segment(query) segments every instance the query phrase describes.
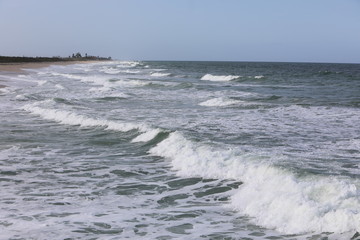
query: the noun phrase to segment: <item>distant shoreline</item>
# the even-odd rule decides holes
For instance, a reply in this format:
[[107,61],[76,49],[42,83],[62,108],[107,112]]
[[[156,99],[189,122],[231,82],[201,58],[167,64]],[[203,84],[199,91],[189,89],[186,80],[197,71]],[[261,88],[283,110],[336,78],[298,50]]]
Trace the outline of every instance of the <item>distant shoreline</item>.
[[[68,65],[80,63],[86,63],[107,61],[111,61],[111,58],[107,58],[90,56],[82,57],[70,57],[66,58],[58,57],[18,57],[4,56],[0,56],[0,73],[9,74],[26,74],[26,69],[31,69],[42,68],[47,67],[53,65]],[[7,82],[6,76],[4,77],[0,78],[0,89],[7,86],[3,84]]]
[[74,55],[71,57],[65,57],[67,58],[61,57],[29,57],[7,56],[0,56],[0,72],[24,73],[24,69],[40,68],[45,67],[52,65],[67,65],[79,63],[86,63],[102,61],[108,61],[112,60],[111,57],[107,58],[94,56],[87,56],[83,57],[80,55],[78,56]]
[[74,55],[71,57],[29,57],[9,56],[0,56],[0,64],[5,63],[37,63],[42,62],[40,63],[47,62],[67,62],[86,61],[107,61],[112,60],[111,57],[105,58],[106,57],[90,56],[86,56],[84,57],[80,55],[78,56],[74,56]]

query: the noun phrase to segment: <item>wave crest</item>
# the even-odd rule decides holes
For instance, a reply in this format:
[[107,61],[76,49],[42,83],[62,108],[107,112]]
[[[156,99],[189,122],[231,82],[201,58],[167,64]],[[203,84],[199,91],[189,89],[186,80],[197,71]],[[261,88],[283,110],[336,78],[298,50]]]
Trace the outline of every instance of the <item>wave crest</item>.
[[239,78],[242,76],[234,75],[217,75],[208,74],[204,75],[201,79],[201,80],[214,81],[231,81]]
[[221,97],[217,98],[210,99],[206,101],[202,102],[199,105],[201,106],[214,107],[218,106],[219,107],[227,106],[240,104],[245,102],[242,102],[244,101],[230,99]]
[[158,72],[151,73],[151,76],[156,77],[164,77],[169,76],[172,74],[170,73],[163,73],[159,72]]
[[188,140],[178,132],[174,132],[166,139],[151,149],[149,153],[169,159],[173,168],[180,175],[188,177],[199,176],[207,178],[234,179],[239,180],[244,183],[231,198],[231,206],[242,213],[251,216],[256,224],[275,229],[281,232],[295,234],[315,231],[322,232],[344,233],[358,230],[360,226],[360,182],[353,179],[310,175],[303,177],[298,176],[292,172],[281,169],[261,160],[263,157],[232,150],[218,150]]
[[141,134],[132,140],[134,142],[146,142],[156,137],[156,135],[162,130],[158,129],[154,129],[144,124],[124,123],[113,121],[92,118],[81,115],[71,112],[63,110],[59,110],[47,108],[42,108],[37,106],[33,104],[24,105],[23,109],[33,114],[38,115],[44,119],[58,122],[59,123],[67,125],[77,125],[83,127],[103,127],[107,130],[111,130],[115,131],[126,132],[133,130],[138,130]]

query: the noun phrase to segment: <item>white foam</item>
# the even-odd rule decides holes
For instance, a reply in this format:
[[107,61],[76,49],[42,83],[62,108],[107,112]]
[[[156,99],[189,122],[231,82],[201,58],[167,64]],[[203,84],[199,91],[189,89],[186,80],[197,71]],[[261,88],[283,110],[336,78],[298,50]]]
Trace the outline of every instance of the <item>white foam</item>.
[[233,75],[229,75],[225,76],[217,75],[208,74],[204,75],[201,79],[201,80],[216,81],[231,81],[239,78],[242,76]]
[[98,85],[102,87],[99,89],[95,87],[96,88],[92,88],[89,90],[90,92],[95,91],[106,91],[110,90],[110,87],[116,83],[110,82],[109,81],[109,76],[93,75],[82,75],[70,74],[56,73],[52,73],[52,75],[57,76],[66,77],[64,78],[80,80],[81,82],[88,83],[94,85]]
[[117,81],[109,81],[111,78],[108,76],[95,75],[87,76],[83,76],[71,74],[64,74],[56,73],[53,75],[57,75],[65,77],[71,79],[76,79],[81,81],[82,82],[89,83],[94,85],[98,85],[102,86],[101,89],[95,88],[93,88],[89,91],[99,91],[97,90],[103,91],[107,91],[111,89],[111,87],[118,86],[124,87],[128,86],[132,87],[133,86],[145,86],[151,83],[147,82],[138,80],[134,80],[114,79]]
[[74,79],[81,80],[82,78],[81,76],[73,74],[67,74],[55,72],[52,72],[51,75],[55,76],[59,76],[64,77],[70,79]]
[[152,82],[143,81],[139,80],[124,80],[116,82],[117,84],[125,86],[145,86],[151,84]]
[[0,93],[2,93],[6,94],[11,92],[9,88],[10,87],[2,87],[4,88],[0,88]]
[[207,178],[234,179],[244,182],[232,197],[230,204],[232,208],[252,217],[254,222],[259,225],[277,230],[281,232],[291,234],[313,232],[332,232],[336,233],[353,232],[360,230],[360,184],[358,180],[346,178],[307,175],[306,177],[300,177],[289,171],[272,166],[269,162],[260,159],[265,158],[254,154],[246,154],[236,150],[219,150],[187,140],[179,132],[174,132],[166,139],[150,150],[150,153],[170,159],[172,167],[179,175],[188,177],[193,176],[199,176]]
[[93,75],[95,76],[88,76],[84,77],[86,76],[80,78],[80,79],[82,82],[86,82],[93,83],[99,85],[104,85],[104,86],[109,84],[109,80],[110,78],[106,76],[99,76]]
[[261,79],[265,77],[262,75],[257,75],[259,76],[254,76],[255,79]]
[[21,101],[27,101],[28,99],[25,95],[21,94],[17,95],[15,97],[16,100]]
[[44,71],[46,72],[38,71],[37,70],[37,75],[43,76],[47,75],[51,74],[50,75],[52,74],[50,72]]
[[164,77],[169,76],[172,74],[170,73],[165,73],[155,72],[150,74],[152,75],[150,76],[157,77]]
[[111,90],[111,88],[109,87],[104,86],[102,87],[93,87],[88,90],[90,92],[107,92]]
[[59,110],[48,108],[43,108],[39,107],[35,104],[28,104],[23,107],[23,109],[33,114],[39,115],[44,119],[48,120],[55,121],[61,124],[72,125],[83,127],[103,127],[107,130],[109,130],[125,132],[133,130],[137,130],[142,133],[132,141],[136,142],[148,141],[152,139],[151,137],[155,137],[160,131],[159,129],[154,129],[144,124],[125,123],[114,121],[105,120],[92,118],[81,115],[71,112],[63,110]]
[[65,89],[61,84],[56,84],[55,87],[62,90]]
[[113,68],[104,68],[99,71],[109,74],[116,75],[114,74],[118,74],[122,71],[120,70],[118,70]]
[[137,66],[140,65],[140,62],[132,61],[119,61],[121,62],[116,62],[119,64],[115,67],[124,68],[132,68]]
[[[15,146],[11,146],[11,147],[4,149],[0,150],[0,160],[5,160],[10,158],[13,154],[18,152],[20,148],[21,147]],[[6,166],[2,165],[2,170],[6,170],[4,169],[7,168],[10,170],[11,166]]]
[[39,86],[41,86],[47,83],[47,81],[45,80],[38,80],[37,82]]
[[198,105],[202,106],[213,107],[220,106],[218,107],[234,105],[244,103],[243,101],[235,100],[222,97],[218,97],[218,98],[209,99],[209,100],[202,102]]
[[148,131],[138,136],[131,141],[133,142],[147,142],[151,140],[157,136],[160,132],[160,129],[155,129]]
[[140,73],[140,71],[136,70],[130,70],[126,69],[128,70],[120,70],[121,73],[134,74]]

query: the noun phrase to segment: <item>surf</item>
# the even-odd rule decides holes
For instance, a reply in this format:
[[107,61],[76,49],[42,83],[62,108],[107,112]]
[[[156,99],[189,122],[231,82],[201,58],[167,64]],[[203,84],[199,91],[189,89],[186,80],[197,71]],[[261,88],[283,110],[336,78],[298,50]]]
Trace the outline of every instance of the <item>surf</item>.
[[150,127],[145,124],[126,123],[117,121],[113,121],[104,119],[98,119],[78,114],[70,111],[39,107],[39,103],[34,104],[29,104],[22,107],[22,109],[35,115],[42,117],[43,119],[57,122],[61,124],[83,127],[91,128],[98,127],[102,127],[106,130],[114,131],[127,132],[133,130],[137,130],[140,134],[131,141],[133,142],[145,142],[149,141],[157,136],[161,131],[161,130],[157,128],[155,129]]
[[231,196],[230,207],[242,214],[248,215],[255,224],[287,234],[301,234],[315,232],[349,233],[356,232],[360,227],[360,184],[358,180],[346,177],[326,176],[296,173],[273,165],[269,162],[269,157],[258,155],[254,153],[246,153],[239,150],[231,149],[226,150],[213,148],[205,144],[195,142],[187,139],[179,132],[173,132],[164,140],[150,150],[149,154],[160,156],[170,161],[171,168],[182,177],[195,177],[227,179],[233,179],[243,182],[236,193]]
[[234,75],[219,75],[205,74],[202,78],[201,76],[201,80],[214,81],[225,82],[234,80],[239,78],[242,76]]

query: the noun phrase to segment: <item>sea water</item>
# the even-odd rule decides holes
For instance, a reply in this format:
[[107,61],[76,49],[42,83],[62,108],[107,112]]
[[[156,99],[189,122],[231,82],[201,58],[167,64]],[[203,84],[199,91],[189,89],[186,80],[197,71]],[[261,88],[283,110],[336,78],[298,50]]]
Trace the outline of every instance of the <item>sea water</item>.
[[0,239],[350,239],[360,228],[360,65],[349,64],[211,62],[163,62],[113,61],[26,70],[26,74],[0,74],[8,87],[0,89]]

